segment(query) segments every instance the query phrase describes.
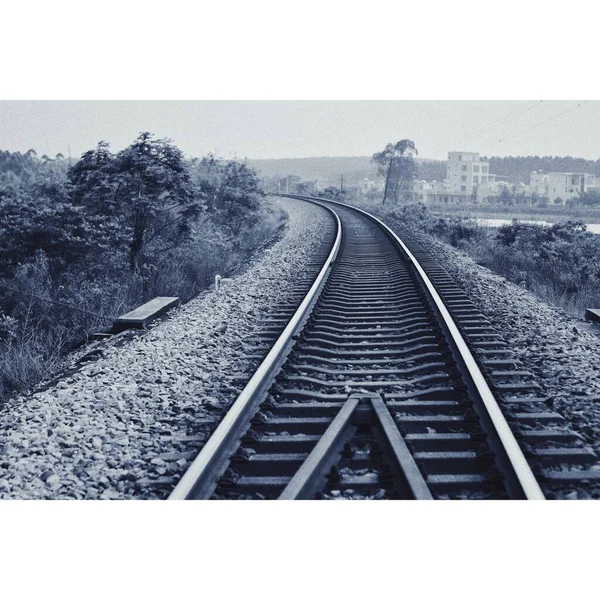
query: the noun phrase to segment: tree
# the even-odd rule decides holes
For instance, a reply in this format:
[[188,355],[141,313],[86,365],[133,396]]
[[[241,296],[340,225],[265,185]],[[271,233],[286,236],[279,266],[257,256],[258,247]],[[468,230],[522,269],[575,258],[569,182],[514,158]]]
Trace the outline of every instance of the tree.
[[[69,265],[79,264],[83,257],[93,254],[97,255],[103,239],[103,225],[94,218],[87,218],[80,207],[73,206],[66,197],[44,195],[40,195],[15,198],[4,197],[0,203],[0,222],[2,222],[2,236],[0,236],[0,277],[11,277],[18,266],[32,260],[36,253],[41,251],[48,257],[50,270],[52,275],[63,272]],[[110,248],[110,243],[104,238],[104,249]]]
[[506,206],[514,204],[513,203],[513,197],[510,192],[506,186],[503,186],[501,191],[498,197],[499,202],[504,205]]
[[301,179],[299,176],[290,174],[284,178],[280,179],[278,185],[278,190],[283,193],[302,193],[297,191],[297,186],[301,183]]
[[600,190],[596,189],[590,189],[585,192],[580,193],[578,201],[584,206],[596,206],[600,205]]
[[414,158],[418,153],[414,142],[408,139],[403,139],[394,144],[388,143],[382,152],[375,153],[371,161],[377,165],[378,173],[386,178],[383,200],[383,204],[389,198],[396,202],[400,199],[404,201],[412,200],[413,183],[417,173],[416,164]]
[[263,194],[256,172],[245,164],[234,160],[225,161],[210,155],[199,161],[193,161],[192,166],[193,179],[198,192],[203,200],[205,209],[211,217],[215,221],[229,234],[233,237],[238,236],[244,226],[257,224],[259,217],[260,201]]
[[191,183],[188,167],[182,152],[167,139],[154,139],[150,133],[144,131],[132,145],[115,155],[111,154],[108,143],[101,142],[96,149],[85,153],[80,161],[69,170],[73,200],[94,213],[104,215],[108,218],[117,220],[128,247],[129,262],[132,272],[138,272],[145,249],[152,245],[157,253],[177,246],[189,236],[191,222],[200,213],[200,203]]

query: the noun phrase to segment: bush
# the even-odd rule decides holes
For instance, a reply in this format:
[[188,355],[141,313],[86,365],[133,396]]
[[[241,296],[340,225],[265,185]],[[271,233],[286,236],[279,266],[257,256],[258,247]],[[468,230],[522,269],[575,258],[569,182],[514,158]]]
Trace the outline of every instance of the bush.
[[456,217],[444,218],[434,217],[424,203],[414,203],[395,207],[390,209],[376,209],[375,212],[382,215],[387,221],[397,227],[428,233],[445,241],[456,247],[462,246],[466,242],[472,242],[480,238],[485,234],[484,229],[473,220]]
[[[90,333],[109,327],[116,317],[158,295],[176,295],[186,302],[212,283],[216,274],[224,274],[243,264],[252,252],[273,238],[285,222],[285,214],[264,199],[255,173],[244,164],[210,157],[201,161],[186,161],[169,140],[154,140],[144,133],[131,147],[113,156],[105,143],[89,153],[70,171],[49,167],[30,156],[10,161],[0,152],[0,308],[0,401],[8,393],[29,387],[59,368],[62,354],[88,338]],[[7,165],[27,166],[17,171],[1,171]]]
[[454,217],[441,218],[432,216],[425,204],[413,204],[391,209],[370,205],[365,207],[379,216],[395,229],[430,235],[462,250],[479,263],[510,280],[531,290],[541,298],[580,317],[585,307],[600,306],[600,236],[588,232],[585,223],[578,221],[558,223],[548,227],[514,221],[497,229],[479,226],[475,221]]
[[513,278],[516,271],[525,274],[524,280],[529,287],[541,284],[554,288],[554,295],[564,296],[571,305],[583,307],[577,296],[588,298],[600,285],[600,238],[587,231],[584,223],[571,221],[566,223],[545,227],[526,225],[517,222],[500,228],[496,236],[497,246],[491,260],[492,264],[503,265],[504,270]]

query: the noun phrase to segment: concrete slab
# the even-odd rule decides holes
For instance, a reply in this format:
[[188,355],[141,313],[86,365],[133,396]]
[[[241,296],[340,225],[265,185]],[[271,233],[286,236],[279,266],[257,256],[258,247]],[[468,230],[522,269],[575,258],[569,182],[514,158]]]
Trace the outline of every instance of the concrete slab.
[[588,308],[587,310],[586,308],[585,319],[588,321],[597,322],[595,323],[600,323],[600,309],[592,309]]
[[175,306],[179,306],[180,302],[179,297],[157,297],[152,300],[133,310],[117,318],[113,325],[113,332],[115,333],[132,328],[141,329],[146,328],[148,324],[156,318]]

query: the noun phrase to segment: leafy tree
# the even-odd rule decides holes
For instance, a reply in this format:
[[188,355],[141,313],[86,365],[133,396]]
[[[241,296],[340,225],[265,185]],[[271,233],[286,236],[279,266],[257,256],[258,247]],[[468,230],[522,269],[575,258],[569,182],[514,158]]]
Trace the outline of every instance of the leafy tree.
[[514,204],[513,203],[513,197],[507,187],[502,187],[502,189],[499,195],[498,196],[498,201],[502,204],[506,206]]
[[0,276],[11,276],[17,267],[32,259],[39,250],[48,257],[51,274],[61,273],[69,266],[80,263],[85,256],[97,256],[102,252],[110,249],[112,240],[101,219],[86,216],[81,208],[73,205],[65,198],[42,195],[17,198],[4,197],[0,204],[0,221],[2,225],[2,234],[0,238]]
[[406,201],[412,200],[413,183],[417,173],[416,164],[414,158],[418,153],[414,142],[408,139],[403,139],[394,144],[388,143],[383,151],[373,154],[372,161],[377,165],[378,173],[386,178],[383,203],[389,198],[396,202],[400,199]]
[[163,251],[171,248],[185,240],[189,233],[191,222],[200,212],[200,204],[191,183],[188,167],[182,152],[167,139],[154,139],[150,133],[144,131],[134,143],[116,155],[111,154],[108,143],[101,142],[96,149],[85,153],[80,161],[69,170],[69,179],[73,189],[72,194],[75,202],[84,206],[94,213],[103,215],[116,220],[127,241],[130,269],[138,273],[145,249],[153,244],[155,251]]
[[301,179],[299,176],[291,174],[283,178],[278,180],[278,191],[282,193],[299,193],[296,186],[301,185]]
[[243,227],[256,224],[259,218],[259,211],[263,194],[256,172],[245,164],[234,160],[230,161],[225,161],[210,155],[201,160],[193,162],[193,178],[198,194],[202,197],[205,209],[210,216],[226,230],[228,234],[234,237],[238,235]]
[[[0,352],[0,401],[6,392],[28,386],[57,367],[62,351],[84,339],[90,332],[109,325],[114,317],[150,298],[167,293],[190,298],[211,281],[215,274],[243,260],[252,250],[272,236],[282,221],[276,212],[263,220],[262,192],[256,174],[243,163],[208,158],[202,161],[189,161],[167,140],[156,140],[146,133],[123,151],[113,155],[107,143],[100,143],[69,170],[63,156],[38,158],[33,151],[23,154],[0,151]],[[129,258],[132,269],[123,268]]]

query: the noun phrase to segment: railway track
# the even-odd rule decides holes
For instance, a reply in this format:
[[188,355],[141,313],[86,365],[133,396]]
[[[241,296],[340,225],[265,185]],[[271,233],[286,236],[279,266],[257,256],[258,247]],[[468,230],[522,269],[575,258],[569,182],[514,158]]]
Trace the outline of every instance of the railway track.
[[[436,276],[444,294],[443,299],[409,248],[381,222],[358,209],[302,197],[321,205],[333,215],[338,228],[329,253],[310,290],[242,392],[171,494],[170,499],[230,498],[235,499],[365,498],[376,499],[468,499],[545,498],[538,481],[545,477],[533,469],[496,399],[463,334],[478,323],[458,322],[450,315],[466,307],[438,272]],[[491,358],[499,368],[505,367],[497,351]],[[563,447],[554,452],[563,461]],[[578,451],[568,456],[578,461]]]

